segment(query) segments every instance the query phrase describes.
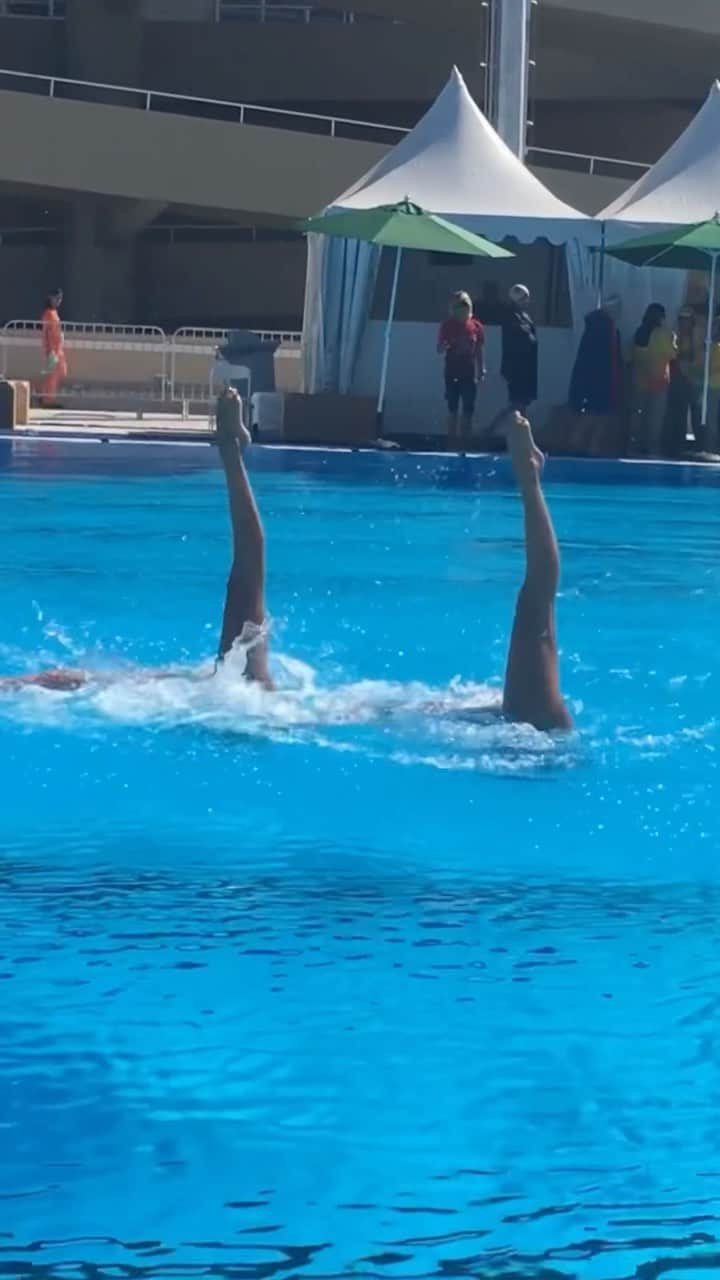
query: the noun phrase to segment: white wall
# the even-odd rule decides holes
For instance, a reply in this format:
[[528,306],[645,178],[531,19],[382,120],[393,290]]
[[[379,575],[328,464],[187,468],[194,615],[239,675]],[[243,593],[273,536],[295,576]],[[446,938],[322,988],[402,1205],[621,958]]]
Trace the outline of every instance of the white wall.
[[[446,433],[446,409],[444,398],[443,359],[436,354],[437,324],[398,322],[393,328],[385,418],[388,435],[407,433]],[[552,405],[565,403],[575,352],[575,342],[572,329],[545,328],[539,330],[540,369],[539,400],[533,411],[533,420],[542,423]],[[500,333],[496,327],[486,330],[487,340],[486,359],[489,376],[479,395],[476,424],[481,427],[507,402],[505,385],[499,375],[500,359]],[[353,389],[356,394],[377,395],[384,328],[382,322],[372,321],[367,327]]]

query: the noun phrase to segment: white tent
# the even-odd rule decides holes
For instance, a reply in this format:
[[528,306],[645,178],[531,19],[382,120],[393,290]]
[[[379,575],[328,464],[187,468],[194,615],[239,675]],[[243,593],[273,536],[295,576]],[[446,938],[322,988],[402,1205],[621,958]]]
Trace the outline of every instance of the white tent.
[[[720,208],[720,82],[716,81],[698,114],[660,160],[627,191],[597,216],[601,220],[630,223],[640,226],[695,223],[711,219]],[[622,234],[627,238],[627,228]]]
[[[456,67],[442,93],[415,128],[367,174],[334,201],[330,209],[365,209],[409,199],[430,211],[496,241],[510,236],[526,244],[542,237],[558,245],[570,240],[597,245],[600,233],[597,222],[555,197],[505,145],[475,103]],[[305,386],[308,391],[333,390],[350,391],[377,274],[379,250],[367,244],[309,236],[303,334]]]
[[526,244],[542,237],[559,244],[571,237],[598,243],[598,230],[592,219],[555,197],[503,142],[473,100],[459,71],[455,67],[445,88],[417,126],[368,173],[332,203],[335,209],[365,209],[398,202],[407,197],[432,213],[439,214],[495,240],[511,236]]

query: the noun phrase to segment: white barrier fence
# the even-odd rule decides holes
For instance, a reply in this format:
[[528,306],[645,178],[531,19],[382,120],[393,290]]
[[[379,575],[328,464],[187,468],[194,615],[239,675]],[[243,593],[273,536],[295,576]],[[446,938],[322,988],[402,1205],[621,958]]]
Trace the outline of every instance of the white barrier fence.
[[[68,395],[93,395],[101,386],[132,390],[133,399],[160,402],[182,399],[209,402],[213,396],[212,371],[217,350],[228,341],[231,330],[199,327],[183,327],[169,335],[159,327],[67,322],[63,324],[64,342],[69,358]],[[42,350],[42,321],[15,318],[0,328],[0,371],[4,377],[9,375],[37,382],[45,359]],[[298,350],[301,340],[300,332],[252,330],[261,341]]]

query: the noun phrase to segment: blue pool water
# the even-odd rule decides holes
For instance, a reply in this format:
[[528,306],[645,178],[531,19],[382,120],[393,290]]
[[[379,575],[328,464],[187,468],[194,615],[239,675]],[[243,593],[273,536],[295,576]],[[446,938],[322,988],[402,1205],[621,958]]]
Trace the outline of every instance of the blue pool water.
[[[257,457],[255,482],[268,529],[277,695],[250,690],[232,665],[212,682],[189,678],[214,652],[228,558],[222,487],[210,450],[136,450],[22,444],[0,469],[0,669],[11,673],[59,663],[97,667],[110,680],[71,696],[32,690],[0,697],[2,785],[0,886],[0,1276],[100,1279],[474,1276],[489,1280],[678,1280],[691,1272],[720,1276],[720,973],[719,778],[720,494],[687,471],[548,469],[548,491],[565,555],[559,622],[565,689],[577,715],[578,735],[562,742],[473,714],[497,695],[521,558],[519,512],[502,463],[418,473],[408,461]],[[154,684],[142,671],[170,663],[179,679]]]

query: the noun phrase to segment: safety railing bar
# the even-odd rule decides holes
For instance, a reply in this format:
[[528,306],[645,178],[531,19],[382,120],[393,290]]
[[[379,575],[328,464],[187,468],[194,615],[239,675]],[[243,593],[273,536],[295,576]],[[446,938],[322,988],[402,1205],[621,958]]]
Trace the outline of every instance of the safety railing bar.
[[[411,131],[402,126],[341,116],[334,116],[311,112],[301,112],[286,108],[206,98],[160,90],[151,90],[133,86],[46,76],[35,73],[0,68],[0,79],[8,77],[23,81],[31,80],[48,86],[49,96],[54,97],[58,86],[64,85],[80,88],[135,95],[143,98],[144,110],[150,111],[155,100],[189,103],[238,111],[240,123],[244,123],[248,112],[258,115],[324,123],[329,126],[330,137],[335,137],[337,125],[405,136]],[[541,157],[545,156],[584,162],[592,174],[598,164],[611,165],[646,172],[651,166],[645,162],[531,145],[528,149],[528,156]]]
[[44,83],[50,88],[49,96],[54,97],[56,88],[61,85],[135,95],[151,102],[156,99],[192,103],[206,106],[228,108],[244,113],[253,112],[266,115],[320,122],[333,126],[337,124],[405,135],[411,130],[400,126],[317,113],[296,111],[285,108],[226,100],[205,98],[161,90],[149,90],[142,87],[72,79],[64,77],[53,77],[12,69],[0,68],[0,78],[8,77],[23,81],[30,80]]
[[592,155],[584,153],[580,153],[558,149],[535,146],[527,147],[527,155],[544,155],[584,161],[592,165],[603,164],[611,164],[646,171],[652,167],[649,163],[613,157]]

